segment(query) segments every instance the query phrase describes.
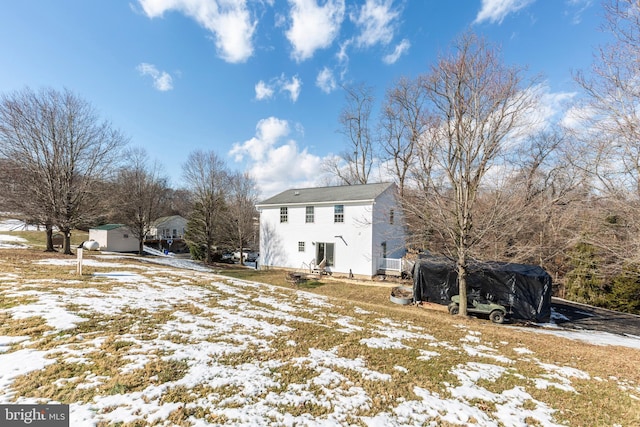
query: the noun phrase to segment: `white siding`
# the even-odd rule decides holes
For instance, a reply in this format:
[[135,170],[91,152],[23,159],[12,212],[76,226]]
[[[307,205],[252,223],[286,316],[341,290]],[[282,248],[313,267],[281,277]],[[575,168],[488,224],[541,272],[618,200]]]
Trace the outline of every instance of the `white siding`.
[[[374,237],[373,242],[373,254],[375,259],[383,257],[382,243],[386,242],[387,253],[386,258],[402,258],[406,252],[406,247],[404,221],[402,211],[396,201],[394,193],[388,190],[377,198],[374,207],[374,212],[373,233]],[[393,210],[393,223],[391,223],[391,210]]]
[[89,239],[97,241],[100,246],[100,250],[116,252],[133,252],[138,250],[138,240],[132,235],[126,227],[121,227],[111,230],[105,230],[89,229]]
[[100,250],[107,250],[108,240],[108,234],[107,230],[103,230],[91,229],[89,231],[89,240],[94,240],[98,242]]
[[[405,255],[404,218],[395,196],[396,186],[390,186],[374,200],[376,201],[299,203],[276,205],[260,205],[260,264],[265,267],[283,267],[293,269],[307,269],[321,261],[316,255],[319,242],[334,244],[334,265],[327,266],[328,270],[333,273],[372,277],[377,273],[378,260],[383,256],[383,241],[386,245],[388,258],[400,258]],[[335,204],[342,204],[344,208],[344,222],[336,223],[334,219],[334,208]],[[314,206],[314,223],[306,223],[306,206]],[[280,223],[280,207],[287,207],[287,222]],[[299,251],[300,242],[304,242],[304,252]],[[389,219],[393,209],[393,222]]]
[[156,226],[150,227],[150,230],[148,238],[166,238],[170,237],[183,238],[186,228],[187,224],[187,220],[185,218],[178,216],[169,219],[160,223],[156,224]]

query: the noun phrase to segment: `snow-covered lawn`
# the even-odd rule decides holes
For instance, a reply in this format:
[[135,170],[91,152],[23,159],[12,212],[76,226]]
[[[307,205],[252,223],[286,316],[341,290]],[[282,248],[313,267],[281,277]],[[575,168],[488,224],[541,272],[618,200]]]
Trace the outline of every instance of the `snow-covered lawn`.
[[26,239],[21,238],[21,237],[3,234],[0,234],[0,248],[27,248]]
[[23,221],[16,219],[2,219],[0,222],[0,231],[32,231],[37,230],[37,227],[26,223]]
[[[423,321],[398,320],[390,312],[382,314],[362,304],[333,300],[313,293],[217,276],[203,269],[177,269],[171,266],[124,262],[114,258],[96,256],[85,260],[85,270],[91,274],[81,278],[68,273],[68,279],[24,278],[19,271],[0,274],[0,403],[70,402],[71,426],[86,426],[141,422],[146,425],[322,426],[347,425],[388,426],[457,425],[501,426],[558,426],[571,415],[564,412],[567,400],[584,399],[582,393],[600,387],[613,391],[630,410],[640,411],[640,384],[623,376],[598,376],[573,364],[555,362],[524,341],[538,330],[522,330],[523,340],[503,341],[473,327],[474,322],[451,322],[452,330],[445,339],[439,329]],[[39,267],[74,270],[75,258],[39,260]],[[621,338],[608,343],[633,347],[638,338]],[[617,426],[617,414],[604,415],[611,423]],[[540,328],[547,333],[562,332],[549,328]],[[640,360],[640,351],[628,350]],[[175,260],[186,268],[189,262]]]

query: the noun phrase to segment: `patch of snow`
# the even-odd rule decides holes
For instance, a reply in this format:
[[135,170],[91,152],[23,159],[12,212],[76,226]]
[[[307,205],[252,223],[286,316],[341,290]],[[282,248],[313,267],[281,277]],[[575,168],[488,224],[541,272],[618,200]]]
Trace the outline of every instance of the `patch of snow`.
[[10,235],[0,234],[0,248],[7,249],[27,248],[29,246],[22,243],[27,242],[26,239],[16,236]]
[[0,391],[0,403],[6,404],[9,403],[14,403],[12,400],[14,393],[10,391],[10,387],[14,379],[20,376],[25,375],[33,371],[42,370],[48,365],[55,363],[56,359],[47,358],[47,352],[43,351],[38,351],[30,349],[22,349],[12,352],[0,353]]
[[[365,325],[357,316],[371,313],[355,307],[353,316],[332,314],[333,303],[328,298],[302,291],[289,291],[267,285],[216,276],[207,268],[192,262],[188,270],[167,268],[184,265],[180,259],[163,258],[162,265],[145,257],[146,267],[120,264],[105,256],[85,260],[111,270],[96,275],[78,287],[74,280],[30,283],[16,286],[6,283],[20,278],[14,276],[1,285],[5,296],[28,296],[32,302],[2,310],[15,318],[41,316],[57,332],[70,328],[89,317],[121,315],[132,322],[116,338],[131,344],[118,350],[121,374],[131,373],[158,359],[184,362],[187,371],[181,378],[158,384],[152,383],[137,392],[98,396],[88,403],[75,402],[70,407],[71,425],[85,425],[131,423],[167,424],[168,415],[183,405],[188,409],[203,408],[238,426],[296,425],[315,426],[363,425],[372,426],[421,426],[441,423],[486,426],[524,426],[530,423],[547,427],[555,427],[554,408],[534,399],[522,386],[496,393],[480,385],[509,376],[523,378],[514,367],[513,361],[485,342],[478,331],[467,331],[462,343],[454,345],[431,336],[425,326],[382,318]],[[307,347],[291,333],[299,322],[311,323],[344,334],[364,334],[348,344],[387,349],[404,348],[419,352],[418,359],[427,362],[441,354],[424,348],[464,351],[469,361],[452,368],[449,373],[457,379],[446,385],[445,397],[421,387],[413,387],[415,398],[388,402],[386,411],[366,417],[353,415],[359,411],[371,409],[374,397],[359,383],[369,381],[382,388],[395,376],[410,372],[396,362],[384,369],[371,367],[365,357],[343,357],[340,345],[330,350],[311,348],[302,356],[283,360],[268,360],[262,353],[284,343],[284,352]],[[91,352],[107,351],[106,336],[61,334],[66,343],[46,352],[29,349],[30,337],[0,337],[0,403],[35,403],[37,399],[15,396],[11,386],[16,377],[44,367],[59,360],[88,364]],[[592,379],[587,372],[571,367],[539,363],[544,373],[532,380],[536,386],[551,386],[574,393],[572,381]],[[192,403],[171,403],[163,400],[167,392],[178,387],[212,390]],[[60,385],[72,383],[78,389],[97,388],[112,379],[91,373],[56,381]],[[302,380],[283,385],[280,370],[293,367],[303,370]],[[136,313],[158,313],[152,334],[146,333],[148,325],[138,323]],[[326,412],[318,419],[303,411],[288,413],[286,407],[303,408],[307,405],[321,407]],[[638,384],[623,384],[620,390],[635,399],[640,395]],[[224,360],[250,350],[257,356],[229,363]],[[196,426],[207,426],[207,420],[193,416],[186,422]],[[594,337],[586,331],[566,331],[592,342]],[[611,344],[640,340],[636,337],[612,337]],[[528,333],[555,333],[559,331],[541,328],[535,330],[520,328]],[[519,355],[533,355],[529,348],[517,347],[512,350]],[[493,411],[478,406],[478,399],[486,401]]]
[[629,335],[620,335],[604,332],[585,330],[573,330],[553,328],[541,328],[533,330],[523,328],[522,330],[535,333],[547,334],[569,339],[601,346],[620,346],[638,349],[640,349],[640,337]]
[[28,336],[0,336],[0,353],[7,352],[12,345],[29,340],[31,338]]
[[36,231],[40,229],[37,226],[25,223],[26,222],[16,219],[6,219],[0,221],[0,231]]

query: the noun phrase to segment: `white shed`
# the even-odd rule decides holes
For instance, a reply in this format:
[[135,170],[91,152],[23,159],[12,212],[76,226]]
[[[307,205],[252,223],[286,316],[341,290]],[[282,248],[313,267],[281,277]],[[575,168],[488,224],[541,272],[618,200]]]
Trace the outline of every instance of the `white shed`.
[[382,260],[393,258],[400,260],[405,254],[405,231],[402,211],[396,197],[397,187],[392,183],[296,189],[287,190],[257,204],[260,215],[260,263],[262,267],[279,267],[291,269],[303,269],[326,261],[326,271],[369,278],[377,274]]
[[122,224],[106,224],[101,226],[89,229],[89,239],[99,242],[100,250],[106,251],[119,252],[137,252],[139,248],[139,241],[133,236],[128,228]]

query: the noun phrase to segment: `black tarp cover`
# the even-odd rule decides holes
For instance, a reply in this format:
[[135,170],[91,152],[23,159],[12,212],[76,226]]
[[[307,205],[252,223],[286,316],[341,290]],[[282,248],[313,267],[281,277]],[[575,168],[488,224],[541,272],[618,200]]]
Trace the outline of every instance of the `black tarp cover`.
[[[468,266],[467,291],[469,297],[475,296],[481,299],[487,298],[510,309],[512,318],[542,323],[550,321],[551,312],[552,279],[542,267],[530,265],[494,262],[470,262]],[[413,268],[413,297],[415,302],[426,301],[446,305],[450,303],[451,297],[458,294],[456,263],[444,257],[429,257],[422,259],[418,259]]]

